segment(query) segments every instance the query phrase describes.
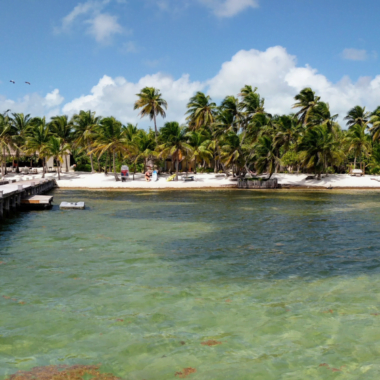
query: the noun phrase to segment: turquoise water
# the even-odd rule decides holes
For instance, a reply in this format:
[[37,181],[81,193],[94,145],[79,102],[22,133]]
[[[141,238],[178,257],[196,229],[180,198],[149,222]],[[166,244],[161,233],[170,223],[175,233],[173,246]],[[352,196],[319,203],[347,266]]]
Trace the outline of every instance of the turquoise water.
[[[280,192],[212,191],[112,192],[56,190],[54,194],[57,206],[61,201],[85,201],[88,208],[83,211],[62,211],[56,206],[50,211],[22,213],[6,222],[0,230],[0,380],[17,371],[45,365],[102,364],[105,371],[127,379],[175,379],[175,373],[191,367],[197,370],[188,379],[380,379],[380,211],[379,192]],[[214,346],[201,344],[212,339],[220,343]]]

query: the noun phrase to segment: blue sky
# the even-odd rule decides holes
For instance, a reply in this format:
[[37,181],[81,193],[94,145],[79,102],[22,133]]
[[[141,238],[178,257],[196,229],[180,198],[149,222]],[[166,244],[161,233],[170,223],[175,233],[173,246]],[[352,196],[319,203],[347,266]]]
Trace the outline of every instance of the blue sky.
[[[228,94],[236,94],[245,83],[257,86],[266,99],[267,108],[272,112],[289,112],[293,96],[303,87],[312,86],[324,100],[329,102],[334,113],[342,114],[356,104],[366,105],[370,109],[380,104],[380,80],[378,66],[378,18],[380,3],[371,0],[322,0],[92,0],[88,1],[14,0],[3,3],[0,44],[3,58],[0,62],[0,109],[51,116],[57,113],[73,113],[82,108],[90,108],[105,116],[112,113],[124,122],[138,122],[137,113],[132,108],[135,94],[142,85],[158,86],[169,103],[168,118],[181,121],[188,97],[198,90],[209,92],[216,101]],[[24,81],[31,81],[31,86],[26,85]],[[15,86],[8,81],[16,80]]]

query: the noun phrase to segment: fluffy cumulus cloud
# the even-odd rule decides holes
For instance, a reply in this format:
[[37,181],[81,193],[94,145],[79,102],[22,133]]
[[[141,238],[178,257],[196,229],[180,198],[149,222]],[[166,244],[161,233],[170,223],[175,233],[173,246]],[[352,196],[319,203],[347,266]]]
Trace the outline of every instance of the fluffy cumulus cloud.
[[[373,78],[363,77],[354,83],[349,77],[343,77],[339,82],[334,83],[314,68],[307,65],[302,67],[298,66],[296,57],[288,53],[284,47],[276,46],[263,51],[255,50],[241,50],[233,56],[230,61],[223,63],[217,74],[205,82],[193,81],[187,73],[179,78],[174,78],[169,75],[160,73],[146,76],[136,82],[132,82],[123,77],[112,78],[105,75],[99,81],[89,92],[72,100],[65,104],[57,89],[42,99],[36,95],[28,95],[23,99],[16,101],[0,98],[0,109],[22,112],[30,112],[37,115],[63,112],[70,115],[83,109],[96,111],[98,115],[107,116],[112,115],[118,118],[123,122],[139,123],[142,128],[152,124],[148,121],[142,121],[138,116],[138,111],[133,110],[136,94],[145,86],[157,87],[169,104],[166,120],[184,122],[187,102],[196,91],[204,91],[211,95],[215,101],[220,101],[225,95],[237,95],[242,87],[246,84],[257,86],[260,94],[264,97],[267,111],[276,114],[292,112],[292,105],[296,94],[305,87],[311,87],[324,101],[329,102],[332,113],[339,113],[341,121],[349,109],[358,104],[365,106],[370,110],[376,108],[380,103],[380,75]],[[163,124],[160,118],[159,125]]]
[[[142,123],[138,115],[138,111],[134,111],[133,107],[136,100],[136,95],[143,88],[147,86],[159,88],[169,105],[167,116],[167,120],[177,120],[183,123],[185,107],[188,100],[195,92],[203,89],[204,85],[199,82],[191,82],[188,75],[184,75],[176,80],[168,75],[159,73],[154,75],[149,75],[142,78],[136,83],[130,82],[123,77],[113,78],[105,75],[91,90],[90,94],[81,96],[64,105],[63,112],[70,115],[75,113],[82,109],[86,110],[90,109],[96,111],[98,115],[107,116],[113,115],[125,123],[129,122],[134,123]],[[143,120],[142,125],[147,126],[148,122]]]
[[33,116],[45,116],[49,119],[51,117],[61,113],[61,106],[64,100],[60,93],[58,89],[55,89],[44,97],[43,97],[36,93],[28,94],[22,98],[17,100],[8,99],[0,94],[0,110],[6,110],[10,109],[12,113],[16,112],[19,113],[30,114]]
[[368,59],[368,54],[366,50],[363,50],[351,48],[347,48],[345,49],[344,49],[341,55],[343,59],[357,61],[364,61]]
[[349,77],[344,77],[337,83],[330,82],[327,77],[308,65],[304,67],[299,67],[295,56],[289,54],[286,49],[280,46],[276,46],[263,51],[254,50],[238,52],[231,60],[223,64],[221,69],[217,75],[208,81],[210,95],[216,98],[225,93],[237,94],[244,83],[258,87],[260,93],[266,100],[266,108],[273,113],[284,113],[291,112],[291,106],[294,102],[294,95],[305,87],[311,87],[324,101],[328,102],[333,113],[338,113],[343,117],[349,109],[358,104],[367,106],[368,109],[373,109],[380,104],[380,75],[374,78],[362,77],[355,83],[351,81]]

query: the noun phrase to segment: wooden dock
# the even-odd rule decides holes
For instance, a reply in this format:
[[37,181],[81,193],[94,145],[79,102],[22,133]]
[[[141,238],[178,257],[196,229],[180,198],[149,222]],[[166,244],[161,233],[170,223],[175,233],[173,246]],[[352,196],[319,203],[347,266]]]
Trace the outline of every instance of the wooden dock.
[[238,188],[245,189],[275,189],[279,188],[279,185],[277,179],[263,180],[254,180],[247,178],[239,178],[238,181]]
[[55,180],[51,179],[35,179],[37,180],[14,182],[4,185],[0,185],[0,221],[4,216],[5,214],[9,214],[14,210],[18,208],[22,205],[26,206],[29,205],[35,205],[39,204],[46,207],[46,201],[50,206],[53,199],[51,195],[46,198],[38,198],[43,194],[53,189],[56,185]]
[[52,205],[53,197],[54,196],[40,195],[33,195],[35,196],[30,196],[25,198],[21,200],[21,204],[24,205],[38,205],[44,207],[48,207]]

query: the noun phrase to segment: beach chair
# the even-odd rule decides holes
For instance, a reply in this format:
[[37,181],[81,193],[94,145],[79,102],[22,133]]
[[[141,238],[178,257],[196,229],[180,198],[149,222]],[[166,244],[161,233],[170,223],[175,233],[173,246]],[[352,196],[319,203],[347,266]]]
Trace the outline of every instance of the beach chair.
[[362,170],[360,169],[353,169],[351,172],[351,176],[359,176],[359,177],[364,175]]
[[129,167],[125,165],[124,164],[121,168],[121,181],[123,182],[127,180],[129,176]]
[[194,176],[187,176],[186,178],[186,176],[182,178],[184,182],[190,181],[194,181]]

